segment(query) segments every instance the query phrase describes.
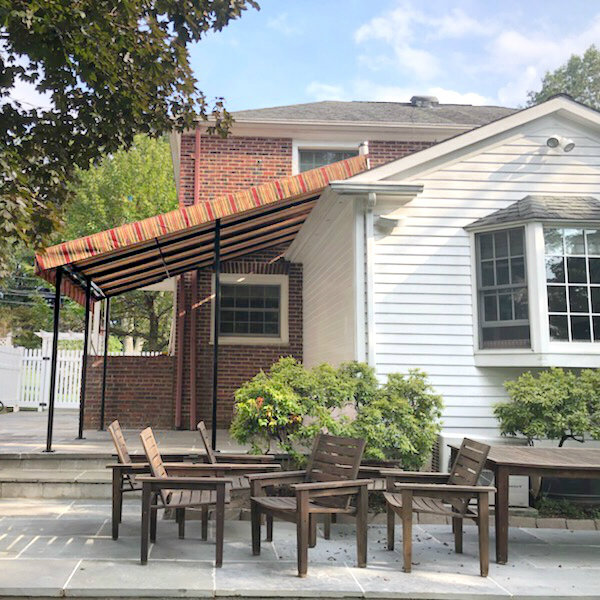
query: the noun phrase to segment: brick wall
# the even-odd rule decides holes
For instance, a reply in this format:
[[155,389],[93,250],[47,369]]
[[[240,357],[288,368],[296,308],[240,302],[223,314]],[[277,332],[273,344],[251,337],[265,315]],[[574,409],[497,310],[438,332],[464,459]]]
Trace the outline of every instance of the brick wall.
[[[173,392],[174,378],[174,356],[108,356],[107,368],[105,414],[105,426],[117,418],[122,427],[140,429],[148,426],[170,430],[173,426],[174,396]],[[90,356],[88,360],[88,368],[86,386],[85,428],[98,428],[100,415],[102,368],[103,362],[102,357]]]
[[406,141],[378,141],[369,141],[369,153],[371,168],[373,168],[413,153],[427,148],[433,145],[433,142]]

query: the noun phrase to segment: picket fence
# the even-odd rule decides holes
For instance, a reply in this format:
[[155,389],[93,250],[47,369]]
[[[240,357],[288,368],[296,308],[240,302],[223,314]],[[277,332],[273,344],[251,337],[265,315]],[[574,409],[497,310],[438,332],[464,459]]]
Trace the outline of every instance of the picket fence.
[[[19,387],[16,402],[16,407],[23,408],[34,408],[41,410],[47,408],[49,400],[51,363],[50,357],[40,349],[22,349],[19,379]],[[60,349],[58,353],[55,404],[56,408],[78,408],[80,397],[82,350],[64,350]],[[151,356],[160,354],[156,352],[143,352],[141,356]],[[112,356],[123,355],[120,353],[108,353]]]

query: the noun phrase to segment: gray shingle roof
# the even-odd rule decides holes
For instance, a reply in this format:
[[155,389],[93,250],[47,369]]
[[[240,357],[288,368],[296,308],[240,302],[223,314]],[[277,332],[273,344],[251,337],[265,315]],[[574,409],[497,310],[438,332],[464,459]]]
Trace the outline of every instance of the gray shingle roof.
[[249,110],[236,111],[232,113],[237,121],[312,121],[335,122],[355,122],[448,125],[463,125],[480,126],[513,113],[518,109],[493,106],[481,106],[450,104],[438,104],[426,107],[415,106],[410,103],[356,101],[345,102],[341,101],[323,101],[319,102]]
[[600,201],[596,198],[589,196],[553,196],[529,195],[508,206],[482,218],[470,224],[466,229],[477,228],[482,226],[499,225],[525,221],[600,221]]

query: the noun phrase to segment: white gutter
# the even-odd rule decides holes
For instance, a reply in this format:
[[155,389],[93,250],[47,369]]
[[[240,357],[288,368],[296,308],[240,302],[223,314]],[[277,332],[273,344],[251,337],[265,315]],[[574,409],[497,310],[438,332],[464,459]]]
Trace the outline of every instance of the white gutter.
[[333,191],[341,195],[351,195],[380,194],[388,196],[403,196],[412,198],[423,191],[423,185],[417,184],[402,184],[394,181],[378,182],[371,183],[365,182],[353,182],[344,180],[333,181],[329,184]]

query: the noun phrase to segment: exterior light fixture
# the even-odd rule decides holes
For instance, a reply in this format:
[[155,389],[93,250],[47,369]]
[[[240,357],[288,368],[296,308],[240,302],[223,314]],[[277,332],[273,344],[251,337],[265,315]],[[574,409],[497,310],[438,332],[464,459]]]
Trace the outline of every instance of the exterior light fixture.
[[571,139],[558,135],[553,135],[546,140],[546,145],[551,148],[561,148],[565,152],[571,152],[575,147],[575,142]]

